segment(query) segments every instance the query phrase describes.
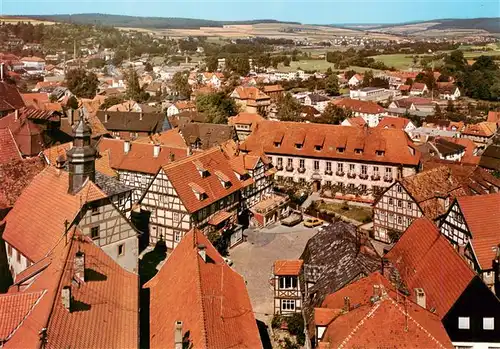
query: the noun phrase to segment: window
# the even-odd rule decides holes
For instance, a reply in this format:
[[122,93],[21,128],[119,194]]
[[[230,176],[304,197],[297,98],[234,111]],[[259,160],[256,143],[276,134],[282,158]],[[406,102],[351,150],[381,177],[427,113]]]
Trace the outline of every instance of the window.
[[374,165],[373,170],[374,175],[378,175],[379,173],[379,167],[377,166],[375,166]]
[[367,172],[368,170],[366,165],[362,165],[361,168],[361,174],[366,175],[367,175]]
[[401,216],[397,216],[397,224],[400,225],[402,224],[402,217]]
[[483,320],[483,330],[494,330],[494,318],[492,317],[484,317]]
[[321,151],[323,147],[319,145],[316,145],[315,148],[316,151]]
[[397,206],[400,208],[404,207],[403,206],[403,204],[402,200],[398,200]]
[[175,242],[180,242],[180,241],[182,237],[182,233],[179,231],[174,231],[174,238]]
[[91,238],[94,239],[98,239],[99,237],[99,226],[96,226],[91,228]]
[[337,150],[338,153],[344,153],[344,149],[346,149],[342,147],[338,147]]
[[412,209],[413,207],[412,203],[410,202],[408,202],[407,205],[408,209]]
[[281,144],[281,142],[274,142],[274,146],[277,148],[279,148]]
[[118,244],[118,256],[123,256],[125,252],[124,244],[120,244],[119,246]]
[[388,205],[393,205],[393,198],[389,198],[388,203],[390,204]]
[[343,163],[337,163],[337,171],[339,172],[343,172]]
[[296,143],[295,145],[297,149],[301,149],[303,145],[300,143]]
[[387,175],[391,175],[392,177],[392,168],[390,167],[386,167],[385,170],[385,174]]
[[355,153],[358,154],[362,154],[363,153],[363,149],[355,149]]
[[458,320],[458,328],[461,329],[470,329],[470,318],[468,317],[459,317]]
[[319,170],[319,162],[320,161],[316,160],[314,162],[314,170]]
[[349,164],[349,170],[350,172],[354,172],[355,170],[355,165],[353,164]]
[[175,212],[173,214],[173,222],[178,222],[179,220],[179,213]]
[[16,259],[19,264],[21,261],[21,253],[19,251],[15,251],[17,252],[17,258]]
[[360,186],[362,191],[366,191],[367,189],[367,185],[363,184]]
[[92,215],[98,215],[99,213],[99,207],[92,207],[91,211]]
[[401,185],[398,185],[397,187],[397,191],[398,193],[402,193],[402,189]]
[[292,167],[293,165],[293,159],[289,158],[287,160],[287,167]]
[[282,289],[293,289],[297,288],[297,277],[293,276],[283,276],[279,278],[279,288]]
[[283,166],[283,160],[280,156],[277,160],[277,165],[281,167]]
[[326,181],[325,184],[327,187],[331,187],[332,183],[332,181]]
[[376,153],[377,156],[383,156],[385,153],[385,151],[377,150]]
[[389,222],[393,222],[394,220],[394,215],[391,213],[389,213],[388,218]]
[[299,179],[299,183],[305,183],[306,181],[306,179],[302,177],[300,178]]
[[332,170],[332,166],[331,162],[326,162],[326,169],[327,171],[331,171]]
[[305,168],[305,161],[304,159],[300,159],[299,162],[299,167],[301,168]]
[[12,256],[12,246],[8,245],[8,255],[9,257]]
[[283,299],[281,301],[281,309],[285,311],[294,311],[295,309],[295,300]]

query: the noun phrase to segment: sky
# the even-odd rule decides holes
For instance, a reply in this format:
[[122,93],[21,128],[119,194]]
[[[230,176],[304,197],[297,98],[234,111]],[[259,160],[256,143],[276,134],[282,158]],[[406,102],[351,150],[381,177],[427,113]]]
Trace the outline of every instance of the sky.
[[124,0],[0,0],[0,14],[9,15],[73,14],[78,13],[102,13],[141,16],[197,18],[216,20],[234,20],[273,19],[311,24],[379,23],[398,23],[419,20],[449,18],[500,17],[500,2],[496,0],[355,0],[338,0],[309,1],[303,0],[272,0],[268,1],[258,0],[251,1],[245,0]]

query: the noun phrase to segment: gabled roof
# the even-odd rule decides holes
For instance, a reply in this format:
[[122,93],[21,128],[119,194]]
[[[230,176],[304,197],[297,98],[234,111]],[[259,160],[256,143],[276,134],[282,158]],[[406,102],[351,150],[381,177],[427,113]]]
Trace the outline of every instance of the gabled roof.
[[0,128],[0,164],[4,164],[13,161],[21,159],[21,154],[18,148],[14,138],[11,132],[8,128]]
[[188,123],[179,128],[179,132],[184,139],[187,145],[191,146],[198,142],[197,146],[204,150],[220,145],[229,140],[235,139],[237,138],[235,128],[230,125],[206,123]]
[[16,142],[19,151],[25,156],[34,156],[40,153],[45,144],[45,140],[43,136],[43,131],[40,126],[36,124],[33,120],[23,117],[16,118],[15,113],[11,113],[0,119],[0,129],[7,128],[9,129]]
[[24,100],[15,85],[12,85],[2,81],[0,81],[0,112],[10,111],[12,110],[19,109],[25,106]]
[[311,93],[306,96],[312,101],[310,102],[316,103],[321,102],[325,102],[331,100],[328,97],[317,93]]
[[494,135],[498,129],[496,123],[492,122],[481,122],[477,124],[467,124],[463,132],[461,133],[464,135],[479,136],[486,137],[490,137]]
[[487,118],[487,122],[500,123],[500,111],[489,111],[488,114]]
[[85,203],[108,197],[97,185],[90,181],[75,195],[68,194],[69,177],[68,172],[49,166],[36,176],[24,190],[17,200],[13,208],[9,213],[6,219],[6,226],[3,235],[4,240],[18,250],[32,262],[36,262],[43,258],[50,249],[54,246],[61,237],[65,227],[65,221],[71,224]]
[[[193,348],[261,348],[262,345],[252,308],[247,292],[244,279],[227,265],[222,258],[202,232],[196,229],[191,231],[184,237],[155,277],[143,286],[150,289],[150,348],[167,348],[174,347],[174,330],[176,321],[182,321],[182,335],[188,339]],[[204,245],[206,254],[205,261],[200,254],[198,248],[200,244]]]
[[279,276],[297,276],[300,274],[304,261],[299,259],[300,260],[276,260],[274,263],[274,275]]
[[[165,173],[180,199],[183,204],[191,214],[239,190],[248,183],[239,180],[231,167],[229,160],[219,147],[214,148],[164,166],[161,171]],[[226,176],[231,181],[231,187],[225,188],[221,183],[215,172],[218,171]],[[203,200],[198,199],[192,188],[194,184],[202,189],[206,196]],[[207,176],[200,175],[198,168],[201,164],[204,170],[208,172]]]
[[[262,151],[268,154],[284,154],[304,157],[340,159],[386,163],[393,163],[416,166],[420,159],[420,153],[413,150],[413,144],[404,131],[395,129],[380,129],[376,128],[366,129],[349,126],[319,124],[295,122],[279,122],[265,120],[257,124],[255,129],[243,143],[246,148],[253,151]],[[294,136],[297,132],[305,135],[305,139],[301,149],[296,148]],[[314,142],[317,136],[325,136],[323,147],[320,151],[316,150]],[[355,152],[355,148],[361,138],[364,142],[364,148],[362,154]],[[376,150],[385,150],[384,155],[377,155]],[[341,154],[337,150],[339,146],[346,148]],[[275,143],[280,143],[279,147],[275,147]],[[379,149],[381,145],[385,145],[384,149]]]
[[369,101],[364,101],[347,98],[339,99],[330,102],[340,107],[356,112],[370,114],[381,114],[385,113],[385,109],[380,106],[376,103]]
[[[61,239],[54,245],[51,253],[39,263],[44,266],[40,269],[37,263],[25,271],[25,279],[11,287],[8,296],[1,297],[16,297],[22,307],[11,310],[18,319],[32,302],[22,300],[31,297],[41,295],[31,307],[20,326],[9,340],[4,344],[5,348],[36,348],[44,345],[51,348],[138,348],[138,276],[123,269],[88,238],[82,236],[80,232],[72,229],[67,234],[67,240]],[[85,281],[78,281],[75,276],[74,264],[77,253],[83,253]],[[70,286],[72,299],[70,303],[71,311],[65,309],[61,300],[61,291],[64,286]],[[0,315],[0,325],[6,317]],[[41,338],[46,338],[43,345]]]
[[417,83],[413,83],[413,85],[411,87],[411,91],[424,91],[427,87],[425,83],[421,83],[415,82]]
[[242,112],[237,115],[229,118],[228,120],[228,124],[231,125],[243,124],[253,126],[264,119],[261,115],[254,113],[253,113]]
[[249,87],[239,86],[234,90],[233,94],[238,95],[239,99],[246,100],[265,100],[270,99],[270,97],[255,87]]
[[485,150],[481,156],[479,163],[480,166],[487,169],[492,170],[500,171],[500,145],[494,144],[490,144]]
[[[330,344],[331,348],[337,347],[348,348],[366,348],[370,347],[385,348],[454,348],[439,318],[434,314],[422,308],[397,291],[389,281],[377,271],[367,276],[326,297],[321,308],[315,308],[315,319],[317,311],[321,316],[316,320],[323,320],[321,324],[315,321],[316,326],[327,326],[322,341]],[[350,302],[350,309],[344,308],[346,296]],[[378,287],[377,295],[374,294],[374,287]]]
[[101,138],[97,146],[100,153],[108,152],[110,164],[112,169],[145,173],[152,174],[156,174],[161,167],[173,161],[182,159],[188,156],[187,150],[180,148],[160,145],[160,151],[157,157],[154,157],[154,149],[155,145],[151,143],[135,142],[130,142],[130,150],[126,154],[124,144],[126,141],[117,139]]
[[399,272],[408,289],[423,288],[426,296],[427,309],[434,309],[441,319],[445,316],[473,279],[475,275],[465,260],[461,257],[444,236],[440,234],[436,226],[428,219],[424,217],[414,221],[391,250],[386,257]]
[[383,117],[379,122],[378,126],[376,127],[383,128],[392,128],[404,130],[408,125],[411,121],[409,119],[402,117]]
[[500,244],[500,213],[500,192],[495,194],[471,196],[465,196],[457,199],[458,204],[463,215],[467,226],[472,236],[470,242],[481,269],[488,270],[492,268],[492,260],[495,259],[496,251]]
[[[155,133],[161,131],[165,117],[164,113],[151,113],[131,112],[109,111],[98,110],[96,115],[106,129],[110,131],[146,132]],[[106,119],[106,114],[107,116],[107,122]]]
[[278,84],[279,85],[267,85],[263,87],[263,89],[264,93],[270,93],[283,92],[284,90],[282,86]]
[[141,143],[158,144],[174,148],[187,149],[188,147],[185,142],[183,138],[180,134],[178,129],[171,129],[166,131],[148,136],[142,137],[137,138],[133,143]]

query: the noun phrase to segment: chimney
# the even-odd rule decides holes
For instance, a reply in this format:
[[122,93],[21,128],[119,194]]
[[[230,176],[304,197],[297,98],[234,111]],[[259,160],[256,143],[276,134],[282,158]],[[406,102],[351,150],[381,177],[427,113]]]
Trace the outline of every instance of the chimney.
[[142,121],[143,119],[143,112],[141,111],[139,116],[139,120]]
[[175,322],[174,335],[174,339],[175,349],[182,349],[183,347],[183,333],[182,335],[183,329],[183,325],[182,321],[177,321]]
[[171,162],[174,162],[175,160],[175,154],[171,152],[170,151],[169,157]]
[[424,291],[423,288],[416,288],[414,289],[415,295],[415,300],[418,305],[425,309],[426,307],[426,296]]
[[61,297],[62,303],[65,309],[71,312],[70,303],[71,305],[71,287],[69,286],[64,286],[61,291]]
[[198,253],[202,259],[206,262],[206,246],[203,244],[199,244],[197,245],[198,251]]
[[107,123],[108,121],[108,115],[109,114],[105,113],[104,118],[104,122]]
[[128,154],[129,150],[130,152],[131,145],[130,141],[125,140],[124,143],[124,153],[127,154]]
[[85,282],[85,255],[83,252],[79,251],[75,254],[74,265],[74,275],[77,280],[81,282]]
[[4,73],[3,69],[4,67],[4,63],[2,63],[4,62],[0,63],[0,81],[3,82],[4,80]]
[[190,146],[188,146],[187,149],[187,156],[191,156],[192,154],[192,150]]
[[343,311],[345,312],[349,312],[350,310],[350,298],[348,297],[344,297],[344,306]]
[[68,122],[70,126],[72,126],[74,121],[74,110],[72,109],[69,110],[68,118]]
[[17,108],[14,113],[15,115],[14,116],[16,122],[19,118],[19,112]]
[[373,295],[370,297],[370,301],[372,305],[378,301],[380,300],[380,286],[378,285],[373,285]]
[[153,149],[153,155],[156,159],[159,156],[160,152],[161,149],[159,144],[154,144]]

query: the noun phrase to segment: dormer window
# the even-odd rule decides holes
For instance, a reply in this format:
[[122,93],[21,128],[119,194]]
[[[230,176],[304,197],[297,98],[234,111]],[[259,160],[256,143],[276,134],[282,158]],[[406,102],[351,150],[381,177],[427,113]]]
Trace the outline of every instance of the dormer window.
[[297,149],[302,149],[303,145],[304,144],[298,143],[296,143],[295,146]]
[[277,134],[276,132],[274,139],[273,138],[273,143],[276,148],[279,148],[281,145],[284,135],[282,132],[278,132]]
[[199,185],[193,182],[192,182],[188,184],[199,201],[202,201],[208,198],[208,196],[203,188]]
[[323,148],[323,146],[321,145],[316,145],[315,147],[315,151],[321,151]]
[[201,178],[205,178],[209,176],[210,174],[209,172],[203,165],[200,161],[195,161],[193,162],[197,169],[199,173]]
[[344,153],[345,149],[344,147],[337,147],[336,149],[338,153]]
[[383,156],[385,155],[385,151],[381,150],[376,150],[376,155],[379,156]]
[[274,147],[279,148],[281,146],[281,142],[274,142],[273,145],[274,143]]
[[232,184],[229,177],[223,173],[219,171],[216,171],[215,173],[221,183],[222,186],[227,189],[231,187],[232,185]]
[[363,154],[363,149],[358,148],[356,149],[355,150],[355,154]]

